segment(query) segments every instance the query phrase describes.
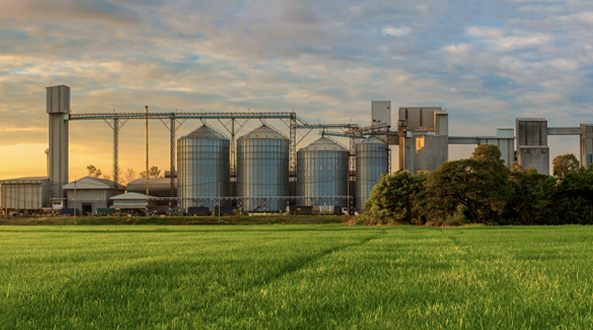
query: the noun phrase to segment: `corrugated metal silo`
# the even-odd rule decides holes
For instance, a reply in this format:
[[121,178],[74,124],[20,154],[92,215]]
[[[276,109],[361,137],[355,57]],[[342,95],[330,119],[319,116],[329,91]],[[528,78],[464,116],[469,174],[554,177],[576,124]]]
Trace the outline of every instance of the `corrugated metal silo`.
[[371,136],[365,139],[360,143],[355,146],[356,158],[356,206],[358,210],[363,210],[366,202],[370,195],[371,190],[379,181],[381,174],[388,174],[388,168],[386,144],[379,138]]
[[[178,196],[186,198],[213,197],[218,197],[220,188],[220,197],[227,197],[229,194],[229,139],[205,125],[178,139],[177,144],[178,186],[177,185]],[[182,208],[186,209],[191,206],[206,206],[213,210],[216,206],[216,200],[206,200],[190,201],[184,200],[181,204]],[[228,203],[221,203],[222,206]]]
[[[237,141],[237,197],[258,197],[287,196],[289,189],[289,140],[281,134],[263,124],[262,126],[241,137]],[[256,211],[263,212],[265,206],[265,211],[278,211],[283,210],[287,204],[285,200],[271,199],[263,200],[248,199],[243,202],[243,209],[249,212]]]
[[[297,196],[347,196],[348,163],[349,151],[335,142],[325,137],[323,137],[298,151],[297,156]],[[297,201],[297,205],[305,206],[328,205],[332,205],[347,206],[346,199],[304,199]]]

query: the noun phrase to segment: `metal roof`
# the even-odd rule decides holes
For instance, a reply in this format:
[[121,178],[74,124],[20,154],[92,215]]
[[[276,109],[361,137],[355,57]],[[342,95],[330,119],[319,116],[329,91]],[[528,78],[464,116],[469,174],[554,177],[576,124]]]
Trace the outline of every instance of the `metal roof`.
[[73,189],[82,190],[111,190],[109,189],[126,190],[125,186],[115,182],[107,179],[90,177],[85,177],[69,183],[63,186],[63,190],[75,190]]
[[385,142],[380,139],[379,138],[374,136],[370,136],[359,143],[368,144],[385,144]]
[[135,193],[131,192],[133,193],[127,193],[111,197],[112,200],[129,200],[127,201],[134,200],[141,200],[143,201],[147,199],[156,198],[156,197],[139,193]]
[[211,128],[205,125],[204,125],[199,128],[181,137],[180,139],[219,139],[228,140],[228,138],[227,138],[218,132]]
[[32,183],[40,183],[38,182],[49,180],[49,177],[45,176],[41,177],[28,177],[18,178],[12,179],[0,180],[0,184],[7,184]]
[[532,121],[541,122],[548,121],[544,118],[516,118],[516,121]]
[[263,125],[258,128],[257,128],[243,136],[239,138],[242,139],[247,138],[252,139],[287,139],[285,136],[266,125],[264,123]]
[[341,151],[348,152],[348,150],[334,141],[326,137],[322,137],[307,146],[300,149],[299,151],[303,151],[324,150]]

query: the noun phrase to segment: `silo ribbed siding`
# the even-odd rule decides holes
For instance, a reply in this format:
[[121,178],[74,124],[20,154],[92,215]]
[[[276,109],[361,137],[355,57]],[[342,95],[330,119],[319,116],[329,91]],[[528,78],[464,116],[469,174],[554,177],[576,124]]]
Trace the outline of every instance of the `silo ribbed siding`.
[[[198,129],[186,135],[179,139],[177,144],[178,170],[178,196],[186,198],[215,197],[219,197],[219,187],[221,197],[225,197],[229,196],[229,140],[214,130],[206,126],[203,126]],[[191,206],[205,206],[213,210],[217,203],[216,199],[198,200],[197,201],[185,200],[181,201],[182,208],[186,209]],[[227,201],[221,203],[222,207],[228,205]]]
[[370,196],[371,190],[378,182],[382,174],[388,173],[387,155],[385,143],[376,137],[370,137],[355,146],[356,156],[356,209],[363,210],[366,202]]
[[[298,151],[297,156],[297,196],[347,196],[348,165],[349,151],[328,138],[323,137]],[[297,199],[297,205],[302,206],[331,205],[336,205],[344,207],[347,203],[345,199],[322,199],[318,198],[310,199]]]
[[[289,158],[289,140],[267,126],[263,125],[237,140],[237,197],[267,197],[288,196],[289,188],[288,176]],[[246,199],[243,203],[243,210],[261,212],[274,212],[284,210],[287,204],[287,200],[267,198],[264,203],[263,199],[254,200]]]

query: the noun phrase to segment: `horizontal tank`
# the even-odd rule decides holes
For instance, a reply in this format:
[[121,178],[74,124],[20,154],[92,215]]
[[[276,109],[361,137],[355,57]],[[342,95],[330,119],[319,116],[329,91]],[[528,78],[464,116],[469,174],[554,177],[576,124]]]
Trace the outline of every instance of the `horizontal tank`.
[[[349,151],[335,142],[326,137],[322,137],[309,145],[301,149],[297,153],[297,196],[316,196],[320,197],[337,196],[346,196],[348,193],[347,188]],[[346,199],[307,198],[297,200],[297,205],[302,206],[335,205],[343,207],[347,205]]]
[[237,184],[236,188],[238,197],[267,197],[258,199],[243,199],[243,209],[249,212],[261,212],[268,211],[273,212],[284,210],[287,204],[286,200],[269,198],[269,197],[288,196],[289,186],[289,139],[265,125],[262,126],[241,137],[237,141]]
[[[170,182],[170,178],[149,178],[148,182],[149,184],[149,195],[156,197],[161,197],[165,198],[172,197],[176,197],[176,181],[174,178],[174,187],[173,196],[171,196]],[[128,183],[126,188],[127,192],[141,193],[144,194],[146,193],[146,178],[138,178]]]
[[382,174],[388,173],[388,151],[385,142],[378,138],[372,136],[365,139],[360,143],[355,146],[356,158],[356,207],[360,212],[365,208],[365,204],[369,197],[372,189],[378,182]]
[[[229,196],[229,149],[230,141],[226,137],[205,125],[178,139],[177,144],[178,190],[178,197],[187,198],[224,197]],[[217,199],[197,199],[195,200],[181,200],[181,206],[185,211],[191,206],[203,206],[213,210],[217,205]],[[220,206],[226,206],[226,200]]]

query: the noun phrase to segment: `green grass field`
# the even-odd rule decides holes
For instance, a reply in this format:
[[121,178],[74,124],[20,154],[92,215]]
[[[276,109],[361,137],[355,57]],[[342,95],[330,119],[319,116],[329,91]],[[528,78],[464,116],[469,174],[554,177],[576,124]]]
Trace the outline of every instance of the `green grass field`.
[[420,328],[481,329],[583,329],[593,328],[593,227],[575,226],[551,227],[485,227],[441,228],[404,226],[386,227],[350,227],[338,225],[187,226],[8,226],[0,227],[0,329],[416,329]]

